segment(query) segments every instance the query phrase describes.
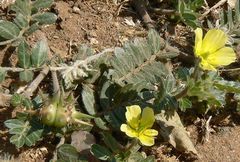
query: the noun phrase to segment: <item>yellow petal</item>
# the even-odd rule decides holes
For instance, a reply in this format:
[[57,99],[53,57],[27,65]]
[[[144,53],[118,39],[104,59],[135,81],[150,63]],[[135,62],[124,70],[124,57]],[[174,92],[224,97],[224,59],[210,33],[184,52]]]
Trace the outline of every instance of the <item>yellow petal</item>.
[[207,59],[208,62],[212,65],[216,67],[227,65],[231,64],[231,63],[235,62],[236,58],[236,55],[233,49],[229,47],[226,47],[222,48],[214,53],[210,54]]
[[126,108],[127,110],[125,114],[127,121],[127,122],[132,128],[137,129],[139,126],[141,112],[141,108],[137,105],[133,105],[131,106],[127,106]]
[[143,135],[145,134],[141,134],[139,137],[140,142],[144,145],[146,146],[150,146],[154,145],[154,137]]
[[222,48],[226,44],[227,40],[228,39],[226,34],[221,30],[217,29],[212,29],[208,31],[203,40],[202,45],[202,53],[213,53],[217,51],[218,49]]
[[194,52],[196,56],[198,56],[201,50],[202,44],[202,42],[203,32],[201,28],[197,28],[195,31],[195,47],[194,48],[195,52]]
[[204,70],[216,71],[217,69],[206,60],[202,58],[201,60],[200,67]]
[[120,128],[121,131],[126,133],[127,136],[132,137],[138,137],[138,133],[130,127],[128,125],[124,124],[122,124]]
[[147,107],[143,109],[143,111],[140,123],[140,129],[144,129],[151,128],[153,125],[155,121],[154,112],[152,108]]
[[156,136],[158,135],[158,131],[154,129],[147,129],[142,133],[147,136],[153,136],[151,137]]

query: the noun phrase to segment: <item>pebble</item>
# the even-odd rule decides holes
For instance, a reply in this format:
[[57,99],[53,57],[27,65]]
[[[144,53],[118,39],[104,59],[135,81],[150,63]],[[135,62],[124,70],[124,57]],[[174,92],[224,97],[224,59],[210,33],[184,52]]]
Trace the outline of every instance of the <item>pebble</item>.
[[73,8],[73,13],[80,14],[81,12],[79,8],[75,6]]

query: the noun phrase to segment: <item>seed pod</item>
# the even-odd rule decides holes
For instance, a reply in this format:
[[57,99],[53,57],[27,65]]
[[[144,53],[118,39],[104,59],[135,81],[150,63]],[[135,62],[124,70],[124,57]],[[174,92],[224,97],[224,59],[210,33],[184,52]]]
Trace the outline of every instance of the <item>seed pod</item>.
[[43,107],[40,113],[41,115],[41,119],[44,125],[45,124],[49,126],[53,126],[54,125],[57,109],[57,105],[55,104],[51,104],[48,106]]
[[65,111],[63,107],[58,107],[55,118],[54,125],[54,126],[59,128],[64,127],[67,125],[70,119],[69,119],[67,111]]

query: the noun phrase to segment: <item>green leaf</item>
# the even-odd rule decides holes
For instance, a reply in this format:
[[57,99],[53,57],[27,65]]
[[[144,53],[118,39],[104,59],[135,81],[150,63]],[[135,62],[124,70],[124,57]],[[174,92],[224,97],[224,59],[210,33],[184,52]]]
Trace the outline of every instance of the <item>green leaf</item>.
[[181,110],[181,111],[185,112],[186,110],[187,109],[192,107],[192,103],[189,99],[185,98],[181,98],[180,100],[179,98],[179,107]]
[[189,21],[193,21],[197,19],[197,18],[194,13],[183,13],[182,17],[187,20]]
[[151,29],[148,33],[148,43],[151,47],[153,53],[157,53],[161,48],[161,39],[159,35],[156,30]]
[[121,150],[120,149],[119,144],[116,140],[111,134],[103,132],[102,134],[103,138],[103,139],[105,143],[112,151],[112,152],[117,153]]
[[84,44],[82,45],[80,45],[78,50],[78,54],[76,55],[74,59],[77,60],[83,60],[90,56],[94,55],[94,50],[88,46]]
[[12,95],[10,103],[13,104],[11,105],[15,107],[21,105],[23,98],[20,94],[14,93],[16,94]]
[[51,24],[55,23],[56,19],[57,21],[57,16],[54,14],[49,12],[45,12],[47,13],[37,14],[33,16],[33,20],[37,21],[38,23],[39,21],[39,25]]
[[21,29],[23,29],[27,27],[28,26],[28,22],[26,18],[27,17],[25,17],[20,13],[19,13],[14,20],[14,23]]
[[15,144],[17,148],[19,148],[23,146],[25,142],[24,140],[24,136],[22,135],[15,134],[17,135],[13,135],[10,139],[10,143]]
[[4,123],[6,127],[11,129],[16,128],[21,128],[24,124],[24,122],[20,120],[16,119],[9,119],[11,120],[6,120]]
[[5,126],[9,128],[9,133],[11,134],[15,134],[10,138],[10,142],[14,144],[19,148],[23,146],[25,144],[29,146],[30,146],[34,145],[37,141],[41,139],[43,132],[43,128],[39,121],[35,120],[27,121],[23,121],[19,119],[11,119],[4,122]]
[[2,37],[6,39],[12,39],[18,37],[20,30],[15,24],[9,21],[1,20],[0,21],[0,37]]
[[81,96],[82,94],[82,101],[86,110],[90,115],[94,115],[96,114],[96,110],[95,108],[96,106],[94,94],[94,91],[91,87],[90,89],[90,85],[84,84],[83,83],[82,91]]
[[159,109],[163,109],[176,108],[178,107],[178,104],[176,98],[174,97],[178,90],[176,86],[176,81],[173,75],[171,74],[167,76],[165,77],[167,78],[162,78],[162,82],[161,80],[159,87],[159,91],[156,98],[155,103]]
[[193,28],[193,29],[197,28],[198,25],[196,21],[192,21],[192,20],[185,19],[184,23],[189,26]]
[[109,128],[107,126],[107,122],[100,118],[94,118],[94,123],[95,121],[96,126],[103,130],[109,130]]
[[155,162],[156,161],[154,157],[155,156],[149,156],[145,158],[143,154],[144,153],[136,152],[131,154],[130,154],[129,158],[125,161],[130,162]]
[[43,8],[47,8],[51,6],[54,1],[55,0],[37,0],[33,2],[32,6],[38,9]]
[[154,156],[152,155],[153,156],[148,156],[147,158],[142,161],[144,162],[155,162],[156,161]]
[[19,66],[23,68],[27,68],[30,67],[31,62],[29,61],[31,61],[30,58],[30,49],[28,45],[25,41],[24,41],[20,43],[18,47],[18,62]]
[[181,14],[183,14],[185,10],[185,5],[183,1],[182,0],[178,0],[179,8],[180,15]]
[[[115,48],[114,55],[111,60],[111,65],[113,70],[111,72],[111,79],[116,83],[121,86],[128,84],[132,84],[145,83],[146,86],[144,88],[150,89],[154,89],[154,85],[158,83],[160,78],[165,76],[169,74],[169,71],[164,64],[156,59],[159,57],[166,59],[168,54],[173,52],[168,52],[164,51],[160,45],[160,38],[157,32],[150,30],[148,39],[136,39],[132,42],[125,44],[123,48]],[[162,56],[165,55],[165,57]]]
[[231,81],[223,80],[218,80],[220,81],[215,81],[214,85],[220,90],[231,93],[240,93],[240,82]]
[[17,14],[21,13],[22,15],[26,17],[29,16],[30,16],[31,12],[31,2],[28,0],[16,0],[14,4],[11,6],[11,10],[15,11]]
[[22,105],[26,107],[28,109],[33,108],[33,105],[32,101],[28,98],[23,98],[22,103]]
[[21,81],[29,82],[33,80],[34,73],[32,71],[28,70],[25,70],[19,73],[19,77]]
[[178,78],[184,81],[188,81],[187,80],[190,76],[190,74],[189,69],[188,69],[184,67],[180,67],[176,72],[177,78]]
[[32,63],[35,67],[41,67],[46,61],[48,54],[48,45],[46,40],[42,40],[38,42],[35,46],[32,51],[31,59]]
[[97,144],[93,144],[90,151],[91,151],[92,154],[96,157],[101,160],[108,160],[112,155],[112,154],[107,148]]
[[26,137],[25,138],[25,143],[27,146],[31,146],[35,145],[36,142],[40,140],[41,140],[44,130],[42,125],[41,125],[39,120],[31,120],[30,122],[30,126],[31,126],[27,133]]
[[57,150],[57,155],[60,160],[72,162],[70,161],[77,161],[79,158],[79,154],[76,149],[76,148],[69,144],[64,144],[60,146]]
[[32,24],[28,30],[23,34],[28,35],[30,35],[31,34],[40,28],[39,24],[37,23],[39,22]]
[[7,73],[6,71],[0,68],[0,83],[4,81]]

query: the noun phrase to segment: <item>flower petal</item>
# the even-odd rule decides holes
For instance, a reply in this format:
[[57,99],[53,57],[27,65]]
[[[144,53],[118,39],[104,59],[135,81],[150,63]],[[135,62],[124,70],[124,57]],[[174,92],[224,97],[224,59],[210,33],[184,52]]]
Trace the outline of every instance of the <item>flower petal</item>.
[[151,137],[156,136],[158,135],[158,131],[154,129],[147,129],[142,133],[147,136],[153,136]]
[[152,108],[147,107],[143,109],[143,111],[140,123],[140,127],[141,131],[143,129],[151,128],[153,125],[155,121],[154,112]]
[[202,42],[203,32],[201,28],[197,28],[195,31],[195,43],[194,52],[196,56],[198,56],[201,50],[202,44]]
[[155,141],[154,143],[154,137],[150,136],[147,136],[143,134],[142,133],[139,137],[140,142],[144,145],[146,146],[150,146],[154,145]]
[[138,133],[126,124],[122,124],[120,128],[121,131],[126,133],[127,136],[132,137],[138,137]]
[[217,69],[206,60],[202,58],[201,61],[200,66],[203,70],[207,70],[216,71]]
[[222,48],[214,53],[210,54],[207,59],[208,62],[212,65],[216,67],[227,65],[231,64],[231,63],[235,62],[236,58],[236,55],[233,49],[229,47],[226,47]]
[[208,31],[203,40],[202,45],[202,53],[213,53],[217,51],[219,49],[223,47],[226,43],[228,38],[226,34],[221,30],[217,29],[212,29]]
[[137,129],[139,125],[141,112],[141,108],[137,105],[133,105],[131,106],[127,106],[126,108],[127,110],[125,114],[127,121],[127,122],[132,128]]

